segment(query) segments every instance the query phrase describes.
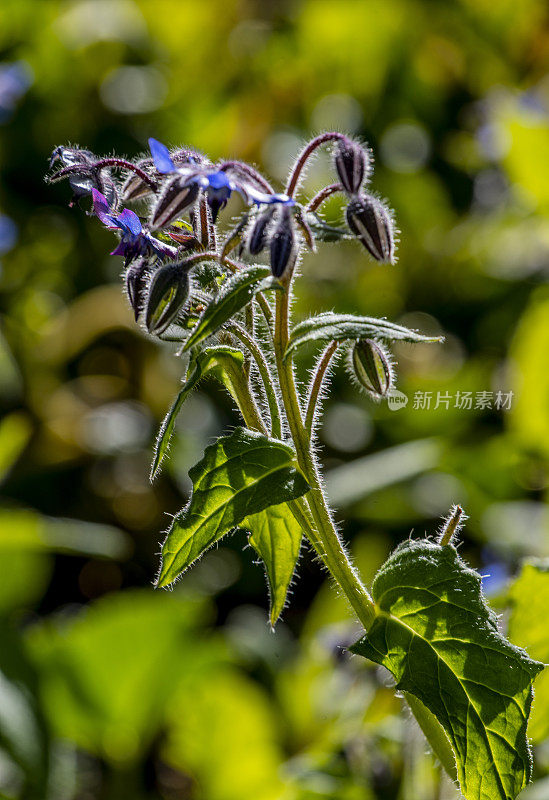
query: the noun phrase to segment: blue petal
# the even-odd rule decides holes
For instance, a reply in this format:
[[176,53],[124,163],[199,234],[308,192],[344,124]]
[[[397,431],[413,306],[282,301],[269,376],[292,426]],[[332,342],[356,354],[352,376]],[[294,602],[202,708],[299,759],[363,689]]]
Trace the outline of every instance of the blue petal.
[[233,183],[231,182],[225,172],[217,171],[219,172],[212,173],[208,175],[208,183],[211,188],[215,190],[227,188],[231,191],[234,187]]
[[117,216],[117,221],[124,229],[128,230],[131,234],[136,235],[140,234],[142,231],[142,226],[139,218],[131,209],[125,209]]
[[117,219],[110,213],[111,210],[105,197],[101,192],[94,188],[92,188],[92,192],[94,211],[96,215],[105,226],[111,228],[119,227]]
[[170,156],[168,148],[154,138],[149,138],[149,145],[155,166],[158,172],[167,174],[175,171],[176,168]]

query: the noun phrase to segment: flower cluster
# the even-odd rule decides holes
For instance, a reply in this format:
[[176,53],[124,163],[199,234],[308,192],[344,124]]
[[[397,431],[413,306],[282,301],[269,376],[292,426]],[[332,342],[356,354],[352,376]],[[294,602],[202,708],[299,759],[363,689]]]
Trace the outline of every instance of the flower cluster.
[[[80,147],[58,146],[51,156],[49,182],[67,179],[73,192],[72,205],[91,195],[93,213],[107,228],[119,236],[119,243],[111,254],[124,257],[126,291],[137,321],[142,314],[149,332],[160,336],[171,326],[178,326],[181,339],[201,305],[215,295],[228,272],[236,272],[265,252],[275,280],[289,281],[302,244],[314,251],[317,241],[356,237],[374,259],[383,262],[394,262],[395,237],[392,213],[382,201],[364,191],[373,171],[370,149],[335,131],[314,138],[299,155],[284,192],[276,192],[267,179],[251,165],[234,159],[215,163],[191,148],[183,147],[171,150],[155,139],[149,139],[150,154],[133,162],[119,157],[99,157]],[[296,197],[303,172],[311,155],[323,142],[333,146],[333,163],[338,182],[324,188],[309,201]],[[317,212],[324,201],[338,191],[348,197],[345,229],[328,226]],[[222,238],[218,217],[233,194],[239,196],[245,208]],[[123,206],[135,203],[138,213]]]

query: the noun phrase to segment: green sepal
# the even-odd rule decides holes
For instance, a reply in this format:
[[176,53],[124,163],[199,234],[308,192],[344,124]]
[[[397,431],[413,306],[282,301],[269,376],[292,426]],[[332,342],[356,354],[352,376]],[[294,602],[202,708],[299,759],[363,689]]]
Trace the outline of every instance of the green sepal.
[[341,341],[370,338],[390,342],[396,340],[417,343],[430,343],[443,341],[443,337],[436,337],[426,336],[417,332],[383,319],[350,315],[342,315],[326,312],[299,323],[292,331],[284,356],[285,360],[299,348],[308,342]]
[[243,352],[227,346],[219,346],[206,349],[199,354],[194,363],[194,367],[163,421],[156,440],[153,462],[151,468],[151,481],[157,476],[164,458],[167,452],[177,417],[187,397],[202,379],[208,375],[213,375],[225,386],[231,395],[235,397],[234,383],[237,372],[243,369],[244,357]]
[[156,587],[165,587],[174,581],[213,544],[230,531],[241,524],[245,518],[265,510],[270,506],[296,499],[306,493],[310,487],[297,466],[293,449],[287,444],[242,428],[236,428],[231,435],[220,438],[205,450],[202,460],[188,472],[194,488],[189,504],[174,518],[162,547],[162,563]]
[[183,350],[186,351],[217,332],[223,325],[248,304],[256,292],[278,288],[280,284],[272,278],[269,267],[258,265],[247,268],[231,276],[223,285],[219,293],[211,301],[202,313],[190,336],[184,344]]
[[399,546],[384,564],[374,580],[372,591],[378,612],[367,634],[352,647],[352,651],[386,667],[397,681],[397,689],[415,696],[437,719],[447,736],[454,752],[461,791],[467,800],[512,800],[530,780],[532,765],[526,730],[532,699],[532,681],[544,667],[506,640],[498,629],[496,617],[486,604],[482,594],[480,576],[463,562],[452,545],[441,546],[426,540],[409,541]]
[[247,517],[241,526],[250,531],[250,543],[264,563],[270,591],[270,622],[273,628],[284,608],[289,588],[299,556],[303,532],[301,527],[291,512],[287,503],[267,507],[264,511]]

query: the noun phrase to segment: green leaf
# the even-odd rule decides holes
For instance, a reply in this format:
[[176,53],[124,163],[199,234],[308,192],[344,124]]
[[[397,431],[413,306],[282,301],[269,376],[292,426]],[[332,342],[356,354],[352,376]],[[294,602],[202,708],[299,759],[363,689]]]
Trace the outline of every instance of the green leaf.
[[223,645],[210,637],[197,635],[198,630],[204,631],[213,611],[204,600],[191,600],[175,593],[154,593],[149,590],[131,590],[110,593],[87,605],[84,612],[56,619],[43,618],[32,625],[26,633],[29,652],[39,674],[41,691],[49,724],[56,739],[67,740],[117,766],[137,762],[165,726],[165,711],[170,707],[182,673],[191,683],[194,676],[203,675],[205,663],[219,664],[225,657]]
[[272,279],[270,268],[265,266],[255,265],[235,274],[223,285],[219,294],[214,297],[203,312],[194,329],[185,344],[183,350],[188,350],[216,332],[220,327],[248,304],[256,292],[278,287],[278,283]]
[[366,635],[351,650],[387,667],[396,679],[398,689],[416,696],[439,722],[447,736],[454,752],[461,789],[466,800],[511,800],[529,782],[531,774],[531,758],[526,733],[532,698],[532,682],[543,666],[506,640],[498,630],[496,618],[482,597],[480,576],[461,560],[453,546],[441,546],[425,540],[409,541],[399,546],[380,569],[373,583],[373,596],[378,608],[376,618]]
[[278,505],[269,507],[263,511],[247,517],[242,526],[251,531],[250,543],[264,562],[270,589],[270,622],[273,627],[284,607],[290,582],[294,573],[300,550],[303,531],[285,502]]
[[[525,562],[518,578],[513,583],[508,594],[512,609],[509,622],[508,636],[512,642],[527,649],[531,656],[544,663],[549,663],[549,638],[547,634],[547,609],[549,605],[549,559]],[[549,736],[549,670],[546,670],[536,679],[534,701],[528,732],[534,743],[542,741]]]
[[21,797],[31,799],[44,797],[49,765],[49,734],[39,697],[37,675],[29,659],[24,643],[17,632],[8,625],[4,619],[0,619],[0,637],[3,644],[0,653],[0,745],[23,770],[25,784]]
[[199,354],[194,364],[194,369],[177,396],[162,424],[157,437],[153,462],[151,469],[151,481],[156,477],[167,452],[177,416],[189,394],[206,375],[212,374],[222,382],[231,394],[235,397],[234,384],[235,371],[241,371],[244,360],[243,352],[225,345],[212,348],[208,348]]
[[296,465],[294,452],[289,445],[248,430],[237,428],[231,435],[220,438],[205,450],[203,459],[188,472],[194,487],[189,505],[175,517],[162,547],[162,564],[156,587],[168,586],[207,549],[251,514],[261,512],[270,506],[294,499],[306,493],[310,487]]
[[341,341],[365,338],[371,338],[386,341],[393,341],[397,340],[418,343],[430,343],[442,341],[442,337],[434,337],[426,336],[386,320],[367,317],[362,317],[350,315],[342,315],[326,312],[301,322],[293,330],[284,356],[285,360],[299,348],[308,342]]

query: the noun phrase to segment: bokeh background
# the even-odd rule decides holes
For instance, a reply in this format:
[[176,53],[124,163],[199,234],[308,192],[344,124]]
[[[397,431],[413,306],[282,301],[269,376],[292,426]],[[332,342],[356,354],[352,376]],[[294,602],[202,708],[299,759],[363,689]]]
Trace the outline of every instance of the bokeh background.
[[[549,13],[544,0],[280,0],[2,0],[0,7],[0,483],[0,795],[5,798],[220,800],[453,798],[457,792],[441,780],[416,729],[382,673],[346,656],[340,647],[358,633],[350,615],[309,553],[304,551],[291,602],[274,634],[267,627],[265,578],[240,533],[228,538],[187,575],[172,594],[152,591],[162,531],[189,495],[188,470],[211,439],[238,421],[223,391],[207,384],[191,397],[180,417],[170,463],[153,487],[147,481],[152,441],[183,375],[172,345],[153,342],[134,322],[120,286],[120,260],[107,255],[115,242],[96,220],[69,206],[69,188],[44,184],[51,149],[70,141],[98,153],[139,154],[151,135],[169,144],[189,143],[211,155],[250,159],[280,185],[298,149],[310,135],[334,127],[369,141],[377,157],[373,188],[393,204],[401,233],[397,266],[374,265],[355,242],[323,246],[303,263],[295,314],[329,309],[381,316],[445,336],[445,344],[397,348],[399,387],[410,398],[406,408],[394,412],[357,394],[341,365],[336,372],[320,436],[328,490],[355,558],[368,582],[393,545],[410,534],[433,533],[452,502],[461,502],[470,516],[461,552],[488,577],[485,588],[499,603],[522,558],[548,556],[549,350]],[[536,783],[523,797],[546,798],[549,754],[547,722],[536,720]],[[513,392],[510,410],[454,408],[456,392]],[[331,180],[328,158],[317,159],[306,188]],[[416,392],[432,392],[431,408],[417,409]],[[325,209],[328,221],[341,219],[336,200]],[[438,391],[453,398],[435,409]]]

